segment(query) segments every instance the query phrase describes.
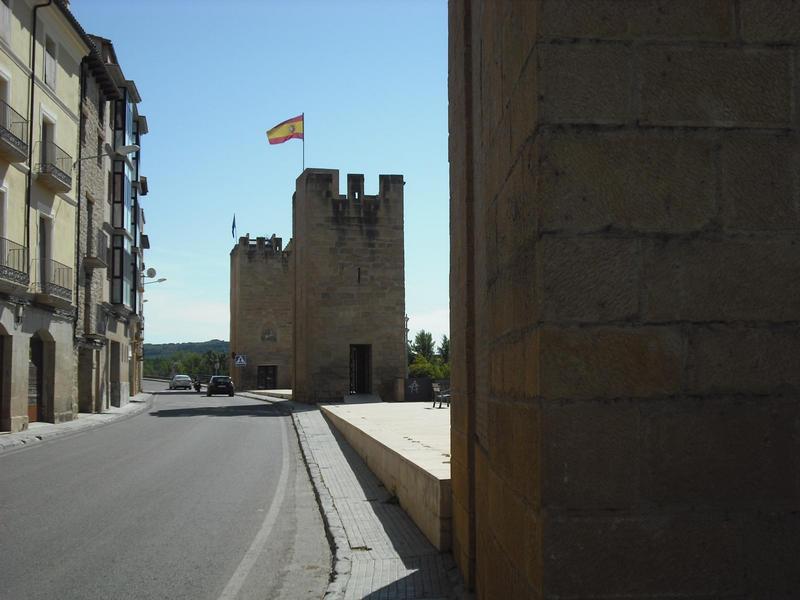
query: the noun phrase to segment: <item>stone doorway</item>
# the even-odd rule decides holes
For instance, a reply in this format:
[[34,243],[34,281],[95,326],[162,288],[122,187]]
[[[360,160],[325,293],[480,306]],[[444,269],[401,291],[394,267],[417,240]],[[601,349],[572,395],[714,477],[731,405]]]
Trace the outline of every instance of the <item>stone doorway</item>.
[[257,385],[258,389],[277,389],[277,371],[278,367],[275,365],[259,365],[257,368]]
[[366,394],[371,393],[371,345],[356,344],[358,345],[350,345],[350,394]]
[[55,367],[55,342],[47,331],[39,331],[31,337],[29,347],[28,392],[28,422],[45,421],[54,422],[53,410]]
[[120,363],[121,359],[121,349],[120,342],[110,341],[110,355],[109,359],[110,367],[110,401],[112,406],[118,407],[122,405],[121,400],[121,367]]
[[11,367],[12,345],[12,338],[2,326],[0,326],[0,431],[11,431],[11,409],[10,405],[11,391]]

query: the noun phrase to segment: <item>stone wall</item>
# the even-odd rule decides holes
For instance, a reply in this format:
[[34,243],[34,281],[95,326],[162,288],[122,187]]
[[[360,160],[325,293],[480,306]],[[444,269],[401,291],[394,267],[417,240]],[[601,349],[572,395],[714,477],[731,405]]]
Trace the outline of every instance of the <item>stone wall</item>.
[[800,587],[800,500],[798,406],[800,379],[800,265],[797,139],[798,46],[800,42],[800,5],[786,0],[597,0],[505,2],[450,0],[450,97],[453,554],[479,598],[792,597]]
[[111,265],[95,268],[98,259],[108,263],[108,235],[103,229],[103,224],[110,221],[110,207],[108,195],[109,158],[105,156],[104,144],[111,141],[110,118],[111,103],[86,64],[84,62],[84,96],[81,102],[81,159],[77,167],[80,171],[79,244],[76,297],[77,309],[75,359],[75,377],[78,402],[81,412],[100,412],[108,406],[109,370],[101,336],[106,336],[105,319],[101,303],[108,300],[108,278]]
[[292,313],[292,287],[290,277],[290,252],[282,247],[282,240],[273,235],[270,239],[259,237],[253,240],[248,236],[239,238],[239,243],[231,250],[231,327],[230,348],[233,353],[247,356],[247,366],[238,368],[231,360],[230,371],[237,389],[258,389],[258,365],[277,367],[277,389],[292,388],[292,366],[293,336]]
[[364,175],[347,175],[347,194],[339,194],[339,174],[337,170],[307,169],[297,180],[293,209],[293,254],[295,283],[295,363],[294,398],[300,401],[340,400],[350,392],[350,345],[367,345],[371,347],[371,391],[385,400],[394,399],[396,379],[404,377],[406,364],[404,308],[403,179],[401,175],[380,175],[378,195],[364,195]]

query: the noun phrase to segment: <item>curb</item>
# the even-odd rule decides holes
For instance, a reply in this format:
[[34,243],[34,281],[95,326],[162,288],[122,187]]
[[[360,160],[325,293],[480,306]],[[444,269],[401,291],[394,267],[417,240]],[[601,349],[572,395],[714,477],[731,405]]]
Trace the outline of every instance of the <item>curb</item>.
[[[269,397],[240,391],[237,395],[269,403],[275,406],[285,414],[291,416],[301,452],[323,522],[332,557],[330,580],[323,597],[328,600],[343,600],[351,573],[352,555],[344,527],[331,495],[323,480],[320,469],[315,460],[304,429],[295,412],[296,405],[293,401],[275,397]],[[302,404],[302,412],[309,410],[308,406]]]
[[[148,392],[142,392],[148,397],[143,400],[131,400],[128,404],[133,403],[140,404],[137,408],[121,413],[82,413],[88,416],[93,415],[107,415],[106,419],[99,421],[82,420],[79,418],[53,425],[55,430],[39,433],[32,433],[27,431],[8,434],[8,439],[2,439],[7,436],[0,437],[0,454],[18,450],[36,445],[40,443],[71,436],[126,419],[139,414],[151,408],[155,394]],[[80,423],[80,425],[70,425],[75,423]],[[62,428],[57,427],[64,424]]]
[[333,562],[330,582],[327,587],[324,598],[330,600],[340,600],[344,598],[351,573],[352,556],[344,527],[329,491],[322,478],[319,467],[313,458],[313,453],[302,425],[296,415],[292,412],[292,418],[306,467],[310,476],[331,549]]

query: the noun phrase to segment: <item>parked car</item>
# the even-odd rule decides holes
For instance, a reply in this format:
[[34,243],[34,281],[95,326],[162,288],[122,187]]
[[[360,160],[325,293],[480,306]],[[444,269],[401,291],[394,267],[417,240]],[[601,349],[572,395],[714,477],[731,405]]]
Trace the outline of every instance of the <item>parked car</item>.
[[207,385],[207,396],[210,396],[214,394],[219,394],[226,393],[230,396],[234,396],[234,386],[230,376],[212,376]]
[[192,388],[192,380],[188,375],[178,374],[171,379],[169,386],[169,390],[176,389],[187,389],[187,390]]

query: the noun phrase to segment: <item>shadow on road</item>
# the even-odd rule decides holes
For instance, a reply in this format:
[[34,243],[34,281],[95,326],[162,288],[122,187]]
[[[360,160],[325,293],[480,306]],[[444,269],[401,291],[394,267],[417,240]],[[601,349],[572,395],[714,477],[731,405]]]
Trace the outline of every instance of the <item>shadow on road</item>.
[[234,416],[272,417],[285,416],[284,413],[269,405],[255,405],[223,406],[205,406],[185,408],[167,409],[159,410],[147,413],[152,416],[163,417],[183,417],[206,416],[228,417]]

